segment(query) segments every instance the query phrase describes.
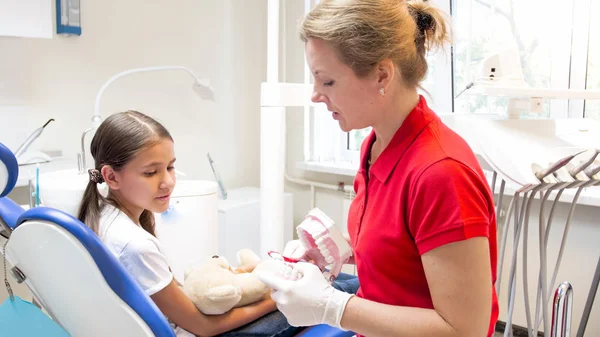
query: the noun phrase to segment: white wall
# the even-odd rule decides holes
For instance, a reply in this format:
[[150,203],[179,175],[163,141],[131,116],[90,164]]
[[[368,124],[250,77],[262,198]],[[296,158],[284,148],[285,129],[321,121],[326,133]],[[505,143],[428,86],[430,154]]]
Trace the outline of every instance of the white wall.
[[266,0],[239,1],[229,0],[141,1],[98,0],[82,2],[82,35],[73,37],[57,36],[50,40],[0,37],[0,141],[14,150],[36,128],[52,117],[57,121],[49,125],[31,149],[62,150],[65,156],[73,157],[73,168],[81,134],[89,125],[96,94],[103,82],[116,73],[129,68],[158,65],[181,65],[189,67],[200,77],[209,77],[216,92],[217,102],[202,101],[190,90],[192,78],[182,72],[144,73],[122,78],[109,87],[102,99],[101,108],[103,116],[130,108],[139,110],[161,120],[174,135],[178,157],[177,167],[191,178],[213,179],[205,153],[210,151],[227,188],[259,184],[259,88],[266,75]]
[[[32,150],[61,150],[66,157],[72,157],[74,169],[81,133],[89,127],[96,94],[103,83],[114,74],[129,68],[158,65],[180,65],[190,67],[199,77],[209,77],[216,92],[216,102],[202,102],[190,89],[192,82],[188,74],[176,72],[138,74],[120,79],[105,92],[101,106],[102,116],[131,108],[147,113],[163,122],[175,138],[178,157],[177,167],[192,179],[214,179],[205,156],[210,150],[227,188],[259,185],[259,88],[266,75],[266,0],[185,0],[179,1],[95,0],[81,2],[83,35],[76,37],[55,36],[49,40],[25,38],[0,37],[0,141],[13,150],[34,130],[50,118],[56,119],[33,145]],[[32,298],[25,286],[15,286],[16,293],[26,299]],[[25,189],[10,194],[21,202],[26,202]],[[6,298],[5,288],[0,286],[0,302]]]

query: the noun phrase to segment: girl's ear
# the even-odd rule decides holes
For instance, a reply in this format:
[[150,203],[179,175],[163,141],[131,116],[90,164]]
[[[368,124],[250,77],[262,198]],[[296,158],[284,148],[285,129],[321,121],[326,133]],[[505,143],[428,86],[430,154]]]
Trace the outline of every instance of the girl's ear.
[[108,165],[104,165],[101,169],[101,173],[103,178],[105,182],[111,190],[118,190],[119,188],[119,181],[118,177],[116,173],[112,167]]

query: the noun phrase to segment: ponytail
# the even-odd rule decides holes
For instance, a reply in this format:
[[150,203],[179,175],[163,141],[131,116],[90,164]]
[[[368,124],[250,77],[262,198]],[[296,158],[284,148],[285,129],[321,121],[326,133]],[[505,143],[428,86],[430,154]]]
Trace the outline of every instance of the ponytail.
[[151,235],[156,237],[155,232],[155,220],[154,213],[150,211],[145,209],[142,213],[140,217],[140,224],[143,229],[147,231]]
[[[116,208],[120,208],[119,204],[114,200],[105,198],[98,190],[97,183],[90,180],[85,190],[78,213],[78,219],[89,227],[92,231],[98,235],[99,225],[101,215],[104,205],[110,204]],[[155,231],[155,218],[153,213],[148,210],[144,210],[139,219],[141,227],[146,231],[153,236],[156,236]]]
[[100,193],[96,182],[90,180],[84,192],[78,213],[78,219],[89,227],[94,233],[98,234],[99,224],[102,208],[107,201]]

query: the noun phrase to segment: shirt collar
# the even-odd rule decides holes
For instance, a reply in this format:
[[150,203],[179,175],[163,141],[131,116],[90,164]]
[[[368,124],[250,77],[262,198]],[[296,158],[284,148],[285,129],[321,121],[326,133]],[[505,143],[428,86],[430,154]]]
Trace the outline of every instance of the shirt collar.
[[[391,173],[403,155],[424,128],[431,122],[438,118],[432,110],[428,107],[424,97],[420,94],[420,99],[418,103],[409,114],[398,129],[390,142],[370,169],[373,176],[383,183],[387,181]],[[361,153],[361,159],[360,172],[364,174],[366,171],[367,163],[371,147],[376,138],[374,131],[371,131],[363,145]]]

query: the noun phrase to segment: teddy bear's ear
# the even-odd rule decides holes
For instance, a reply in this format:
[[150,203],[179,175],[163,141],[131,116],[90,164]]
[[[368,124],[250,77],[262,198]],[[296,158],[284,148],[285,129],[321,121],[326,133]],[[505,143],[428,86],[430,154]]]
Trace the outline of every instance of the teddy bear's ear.
[[222,268],[227,269],[231,266],[230,265],[226,258],[224,256],[220,256],[218,257],[214,258],[213,256],[212,263],[214,263]]

